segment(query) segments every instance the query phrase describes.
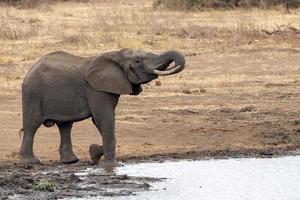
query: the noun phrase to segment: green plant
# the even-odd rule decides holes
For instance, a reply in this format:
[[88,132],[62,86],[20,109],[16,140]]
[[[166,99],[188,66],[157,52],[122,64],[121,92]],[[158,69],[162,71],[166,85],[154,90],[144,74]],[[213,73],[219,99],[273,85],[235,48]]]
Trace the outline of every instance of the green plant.
[[56,188],[55,184],[45,179],[41,179],[37,181],[33,184],[32,189],[36,191],[47,192],[54,192]]

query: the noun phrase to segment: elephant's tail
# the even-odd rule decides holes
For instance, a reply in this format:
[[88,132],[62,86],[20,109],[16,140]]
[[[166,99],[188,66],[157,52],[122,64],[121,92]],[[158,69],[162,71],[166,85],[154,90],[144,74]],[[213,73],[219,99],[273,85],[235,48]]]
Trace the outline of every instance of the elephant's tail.
[[19,131],[19,137],[21,138],[23,136],[24,132],[24,128],[21,128]]

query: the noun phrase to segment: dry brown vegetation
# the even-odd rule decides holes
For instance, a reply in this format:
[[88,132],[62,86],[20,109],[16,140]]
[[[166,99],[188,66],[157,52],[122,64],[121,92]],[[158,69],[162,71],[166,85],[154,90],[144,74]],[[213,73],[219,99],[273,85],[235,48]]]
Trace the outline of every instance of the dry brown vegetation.
[[298,47],[300,34],[293,31],[286,31],[281,34],[267,34],[267,31],[272,32],[282,25],[287,25],[298,30],[300,18],[296,11],[288,15],[279,10],[268,11],[255,9],[247,11],[243,10],[193,12],[175,11],[167,11],[163,9],[153,10],[152,1],[146,1],[142,4],[131,1],[116,1],[112,10],[108,1],[91,1],[87,3],[77,2],[63,2],[52,4],[44,4],[34,9],[19,9],[9,6],[0,6],[0,40],[1,50],[0,63],[7,63],[22,59],[31,60],[46,52],[58,49],[65,49],[81,54],[89,54],[105,50],[128,47],[145,48],[159,50],[173,48],[182,49],[189,53],[201,51],[211,51],[215,52],[234,51],[238,49],[249,49],[255,47],[270,47],[279,46],[289,48]]
[[246,8],[250,8],[255,7],[264,9],[268,9],[276,7],[281,6],[288,10],[290,8],[299,8],[300,4],[300,0],[155,0],[154,5],[156,7],[162,6],[171,9],[187,9],[202,10],[210,8],[219,9],[231,9],[239,7]]
[[[177,153],[191,151],[197,152],[236,151],[243,149],[260,150],[282,148],[295,148],[300,146],[299,107],[299,83],[300,19],[299,8],[286,15],[284,9],[270,10],[252,9],[193,11],[167,10],[163,8],[153,9],[153,1],[147,0],[140,1],[128,0],[106,0],[82,2],[73,1],[42,4],[33,8],[22,9],[5,4],[0,7],[0,121],[5,122],[0,125],[0,160],[17,159],[19,140],[18,131],[21,127],[21,108],[20,85],[27,70],[40,56],[50,51],[63,50],[82,56],[93,55],[103,51],[132,47],[158,51],[169,49],[178,49],[184,52],[187,57],[188,68],[179,75],[165,78],[145,86],[142,94],[136,97],[125,96],[121,98],[117,113],[117,131],[119,144],[118,151],[120,156],[147,155],[158,153]],[[37,155],[45,159],[57,159],[58,134],[56,128],[41,128],[36,141]],[[88,147],[99,135],[88,120],[74,126],[75,151],[84,159],[88,156]]]

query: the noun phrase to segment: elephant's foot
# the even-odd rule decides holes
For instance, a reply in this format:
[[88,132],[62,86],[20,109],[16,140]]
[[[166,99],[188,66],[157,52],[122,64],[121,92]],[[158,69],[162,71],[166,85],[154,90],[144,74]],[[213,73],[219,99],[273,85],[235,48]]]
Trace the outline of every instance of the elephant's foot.
[[90,146],[89,151],[91,159],[92,159],[93,164],[96,164],[94,165],[98,164],[98,163],[100,159],[103,154],[103,146],[97,145],[98,144],[93,144],[91,145]]
[[39,164],[40,162],[40,160],[34,156],[28,156],[30,157],[26,156],[21,156],[20,159],[20,164],[25,165],[35,164]]
[[68,154],[63,154],[63,155],[61,154],[60,158],[60,162],[64,163],[65,164],[71,164],[75,163],[79,161],[79,158],[75,155],[73,154],[75,153],[70,153]]
[[118,167],[123,166],[120,164],[115,160],[101,160],[99,163],[100,167],[104,168],[105,171],[110,173],[114,172],[114,170]]

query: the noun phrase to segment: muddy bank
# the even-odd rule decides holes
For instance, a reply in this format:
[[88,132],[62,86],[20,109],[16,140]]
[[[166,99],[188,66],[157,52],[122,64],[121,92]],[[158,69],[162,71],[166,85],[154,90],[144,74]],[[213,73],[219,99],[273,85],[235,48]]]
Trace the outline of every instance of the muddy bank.
[[[91,164],[87,162],[81,162],[71,165],[63,165],[56,163],[47,165],[25,166],[14,165],[4,166],[0,167],[0,195],[1,199],[20,199],[24,200],[51,199],[58,199],[70,197],[74,197],[78,198],[82,197],[105,196],[115,196],[134,195],[136,192],[149,190],[151,186],[150,184],[155,181],[161,181],[157,178],[141,177],[135,177],[124,175],[116,175],[114,171],[109,172],[104,170],[99,170],[99,166],[91,166]],[[40,190],[36,186],[42,182],[47,182],[50,186],[43,191],[37,191]],[[90,172],[83,172],[89,168]],[[93,169],[97,169],[94,174]]]
[[[138,195],[148,195],[144,192],[150,191],[153,196],[153,191],[161,191],[154,187],[162,181],[164,186],[168,181],[165,176],[156,176],[147,174],[156,167],[141,169],[138,166],[143,163],[157,166],[161,163],[167,164],[173,161],[193,162],[193,159],[196,163],[201,162],[200,166],[204,166],[212,161],[217,162],[227,162],[224,160],[247,160],[243,157],[251,157],[249,160],[264,158],[272,158],[260,160],[277,160],[274,157],[284,158],[283,155],[299,155],[299,151],[291,151],[292,147],[288,152],[287,149],[270,149],[267,151],[263,150],[225,151],[190,152],[164,155],[155,155],[140,157],[136,157],[120,158],[121,164],[126,166],[111,170],[105,170],[97,165],[92,165],[91,161],[81,161],[78,163],[70,165],[66,165],[55,162],[31,166],[23,166],[15,164],[4,165],[0,167],[0,199],[16,199],[29,200],[46,199],[79,198],[92,198],[96,199],[102,197],[110,197],[114,199],[127,199],[126,197]],[[37,185],[45,181],[51,186],[40,192]],[[132,166],[135,169],[137,174],[127,173],[126,169]],[[177,179],[181,177],[180,173],[188,173],[180,170],[176,170]],[[199,171],[198,167],[194,169],[188,169],[188,171],[193,170]],[[189,164],[184,167],[188,168]],[[235,158],[243,158],[241,159],[233,159]],[[164,187],[160,190],[165,190]]]
[[[5,164],[0,167],[0,194],[1,200],[10,198],[17,199],[57,199],[71,197],[81,198],[85,197],[108,196],[114,197],[123,196],[134,195],[138,192],[150,190],[152,183],[163,180],[159,178],[143,177],[138,177],[123,175],[117,175],[115,171],[107,171],[96,165],[92,165],[91,161],[80,161],[79,163],[68,165],[64,165],[57,162],[49,162],[45,164],[24,166],[16,164]],[[169,154],[155,154],[147,156],[132,157],[120,157],[119,159],[122,164],[150,162],[164,162],[172,160],[177,160],[188,159],[193,160],[216,159],[223,159],[249,157],[256,158],[269,158],[286,155],[293,155],[297,154],[296,147],[289,147],[287,148],[272,148],[260,150],[242,149],[234,151],[228,149],[224,150],[193,152],[184,152]],[[44,191],[37,191],[36,186],[40,181],[46,181],[52,184],[54,192],[49,190]]]
[[230,149],[211,150],[197,151],[192,151],[173,153],[159,154],[155,154],[140,156],[123,156],[117,159],[125,163],[131,163],[150,162],[148,161],[155,162],[161,162],[173,160],[177,160],[188,159],[193,160],[214,159],[218,159],[241,158],[269,158],[281,156],[297,155],[299,154],[300,146],[294,145],[296,146],[289,146],[278,148],[271,147],[269,148],[266,147],[262,149],[245,149],[243,148],[234,150]]

